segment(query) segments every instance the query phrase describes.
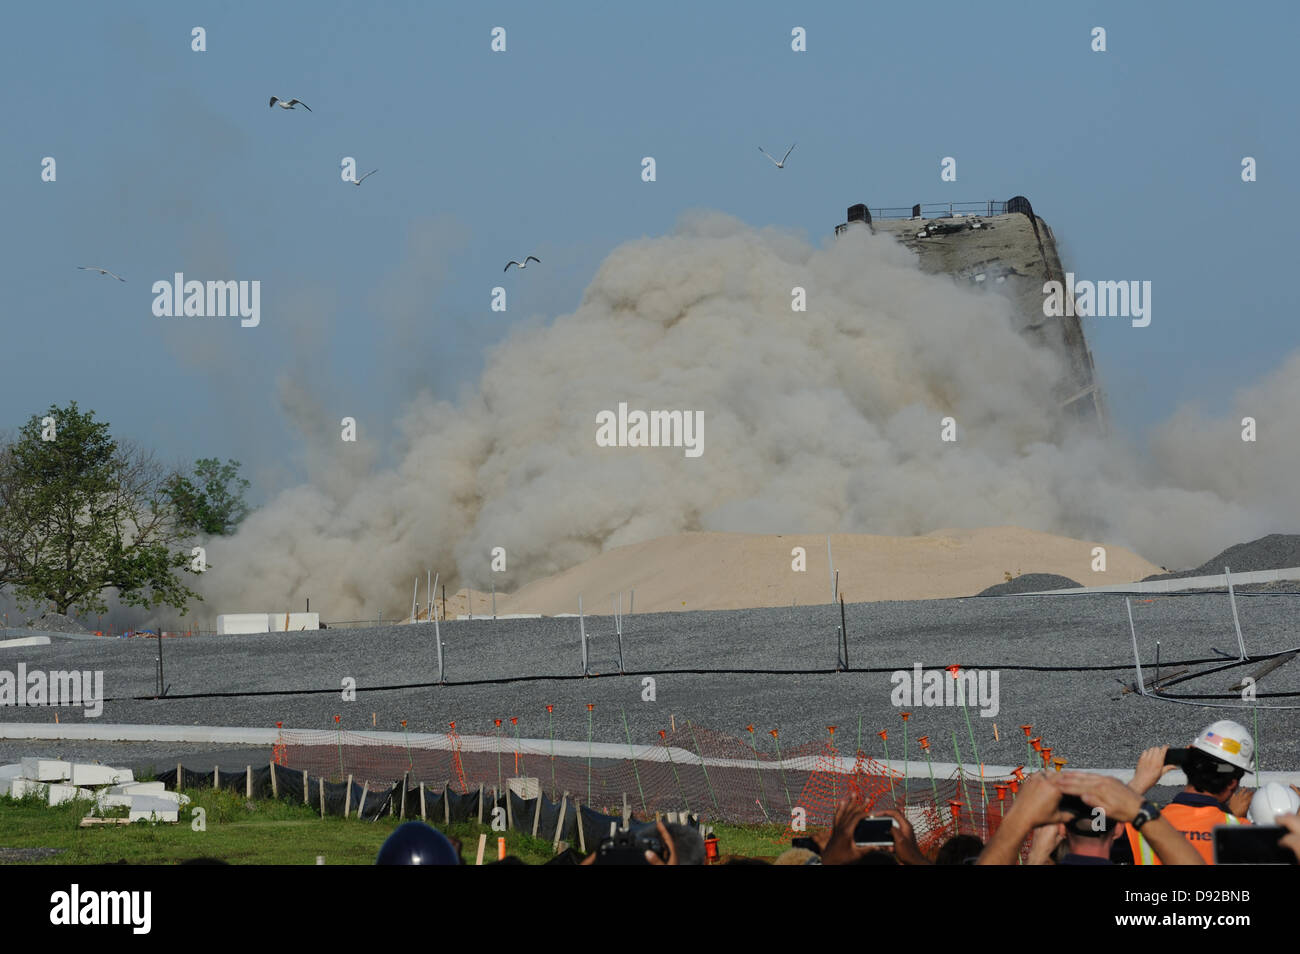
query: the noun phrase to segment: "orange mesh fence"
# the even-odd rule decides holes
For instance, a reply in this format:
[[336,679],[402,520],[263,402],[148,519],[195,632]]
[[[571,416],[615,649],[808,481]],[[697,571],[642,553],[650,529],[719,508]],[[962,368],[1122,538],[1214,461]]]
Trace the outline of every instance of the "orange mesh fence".
[[861,750],[846,754],[835,746],[833,733],[823,740],[789,744],[772,732],[760,733],[749,726],[747,739],[688,724],[660,732],[653,744],[622,747],[622,758],[612,754],[619,746],[592,745],[590,757],[581,753],[589,743],[518,739],[498,725],[492,731],[461,735],[465,727],[451,723],[444,736],[399,736],[343,730],[282,730],[273,747],[273,762],[340,781],[348,777],[382,788],[402,779],[456,792],[504,790],[509,779],[521,776],[536,778],[542,792],[557,800],[566,793],[592,808],[617,816],[625,802],[638,817],[685,810],[715,821],[782,825],[787,837],[832,823],[836,802],[846,794],[856,794],[874,811],[897,808],[913,823],[919,845],[928,853],[957,833],[972,834],[986,841],[1015,797],[1009,779],[984,777],[968,768],[961,777],[904,777],[900,772]]

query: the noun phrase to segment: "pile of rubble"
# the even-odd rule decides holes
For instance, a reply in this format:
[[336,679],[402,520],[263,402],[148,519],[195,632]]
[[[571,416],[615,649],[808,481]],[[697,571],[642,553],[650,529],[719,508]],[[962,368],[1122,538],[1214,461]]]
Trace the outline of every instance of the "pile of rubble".
[[52,806],[79,799],[93,801],[94,807],[86,818],[96,818],[112,808],[127,808],[127,817],[106,819],[126,823],[142,820],[165,822],[178,822],[180,805],[190,802],[187,796],[166,790],[162,782],[136,782],[131,770],[98,764],[25,757],[20,763],[0,766],[0,792],[16,799],[31,795],[44,796]]

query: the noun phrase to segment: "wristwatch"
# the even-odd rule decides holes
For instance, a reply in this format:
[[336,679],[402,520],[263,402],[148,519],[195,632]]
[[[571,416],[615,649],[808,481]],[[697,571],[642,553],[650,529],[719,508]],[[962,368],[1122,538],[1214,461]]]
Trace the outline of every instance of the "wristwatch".
[[1160,810],[1158,806],[1149,801],[1144,801],[1135,817],[1131,823],[1134,830],[1139,830],[1148,822],[1160,817]]

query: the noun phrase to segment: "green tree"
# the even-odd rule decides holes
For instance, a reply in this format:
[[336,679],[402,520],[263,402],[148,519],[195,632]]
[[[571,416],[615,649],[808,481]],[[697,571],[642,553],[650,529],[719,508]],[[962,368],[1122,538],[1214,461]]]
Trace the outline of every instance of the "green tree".
[[222,536],[231,534],[248,513],[248,507],[242,497],[250,482],[238,475],[240,463],[229,459],[223,466],[216,457],[197,460],[191,476],[175,475],[168,481],[167,493],[174,510],[174,517],[178,529],[184,533],[206,536]]
[[52,405],[44,415],[34,415],[0,451],[0,585],[9,586],[22,604],[53,603],[58,612],[105,612],[104,591],[115,588],[123,604],[147,607],[166,604],[184,611],[188,601],[199,596],[186,585],[176,571],[192,572],[189,552],[179,548],[187,536],[177,524],[166,490],[172,477],[142,449],[113,439],[107,423],[95,420],[94,411],[82,412],[74,400],[65,409]]

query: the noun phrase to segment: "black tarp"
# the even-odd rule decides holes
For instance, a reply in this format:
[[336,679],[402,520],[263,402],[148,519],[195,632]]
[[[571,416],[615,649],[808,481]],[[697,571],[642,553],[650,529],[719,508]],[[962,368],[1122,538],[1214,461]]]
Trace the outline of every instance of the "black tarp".
[[537,837],[549,840],[557,840],[557,826],[559,826],[558,840],[572,842],[576,837],[576,808],[571,798],[562,802],[565,808],[563,825],[560,824],[560,812],[561,802],[553,802],[543,794],[541,817]]
[[[535,816],[538,804],[538,799],[524,799],[513,791],[508,790],[507,794],[509,801],[510,818],[513,829],[531,835]],[[539,825],[539,837],[548,837],[541,834],[541,829]]]
[[[450,819],[453,822],[477,819],[479,806],[479,791],[476,789],[467,794],[462,794],[451,791],[447,792]],[[484,820],[488,820],[489,814],[485,811]],[[485,803],[489,798],[485,792]]]
[[607,815],[583,805],[581,811],[582,834],[586,849],[589,853],[599,845],[602,839],[611,835],[611,824],[615,830],[621,826],[622,820],[620,816]]

